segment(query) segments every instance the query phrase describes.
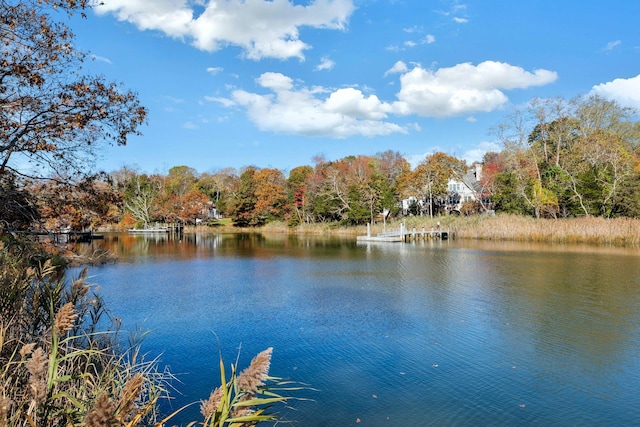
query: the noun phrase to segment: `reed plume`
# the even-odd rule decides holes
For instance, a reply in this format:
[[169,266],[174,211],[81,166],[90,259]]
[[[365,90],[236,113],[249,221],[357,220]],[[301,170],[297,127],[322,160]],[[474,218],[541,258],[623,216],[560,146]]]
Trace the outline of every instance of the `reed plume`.
[[29,355],[31,355],[36,345],[35,343],[28,343],[30,344],[26,344],[20,349],[19,353],[22,358],[24,358]]
[[137,410],[137,405],[136,403],[139,399],[144,383],[144,378],[142,374],[138,373],[131,378],[124,386],[120,395],[120,401],[118,407],[119,408],[118,415],[118,419],[121,423]]
[[26,367],[29,374],[28,386],[32,397],[38,404],[42,404],[46,400],[47,394],[47,381],[48,359],[42,348],[37,348],[33,353],[30,359],[26,363]]
[[87,267],[84,267],[76,280],[72,282],[71,288],[72,294],[77,295],[81,297],[85,295],[89,291],[89,287],[85,285],[86,280],[88,271]]
[[85,418],[85,425],[88,427],[110,427],[117,424],[113,416],[113,413],[115,409],[111,399],[105,394],[101,394],[96,401],[92,409],[90,409]]
[[54,321],[54,328],[55,332],[59,337],[65,334],[72,328],[75,321],[78,316],[75,312],[74,305],[71,303],[66,303],[59,311],[56,315]]
[[258,388],[264,385],[268,375],[273,348],[271,347],[255,356],[251,362],[250,366],[241,372],[237,379],[237,384],[240,390],[251,394],[255,394],[258,392]]
[[201,401],[200,411],[204,418],[207,420],[214,416],[215,412],[217,411],[223,396],[223,391],[222,387],[218,387],[210,394],[209,399],[205,401]]

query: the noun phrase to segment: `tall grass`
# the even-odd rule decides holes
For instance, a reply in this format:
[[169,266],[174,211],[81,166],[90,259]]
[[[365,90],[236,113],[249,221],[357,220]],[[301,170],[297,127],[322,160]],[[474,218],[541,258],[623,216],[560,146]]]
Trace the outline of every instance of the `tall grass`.
[[[621,246],[640,245],[640,219],[620,218],[607,219],[599,217],[589,217],[558,219],[536,219],[531,217],[505,214],[462,217],[449,215],[431,218],[415,216],[396,219],[384,223],[378,223],[371,226],[371,233],[375,234],[399,228],[402,222],[407,229],[428,230],[437,229],[439,225],[442,230],[448,230],[454,239],[502,240],[507,241],[604,244]],[[367,226],[343,226],[336,224],[306,224],[291,228],[282,223],[273,223],[255,230],[262,232],[297,234],[349,236],[363,235],[367,233]]]
[[588,217],[552,220],[548,219],[541,219],[512,215],[497,215],[493,216],[460,218],[450,224],[450,228],[456,238],[495,240],[506,240],[536,242],[601,244],[627,246],[640,244],[640,220],[636,219],[622,218],[607,219],[598,217]]
[[[160,399],[169,399],[173,376],[168,371],[160,370],[157,358],[150,359],[141,353],[140,340],[134,337],[124,344],[120,338],[119,323],[105,307],[102,300],[87,284],[87,269],[83,270],[76,279],[68,283],[61,269],[36,248],[14,243],[7,245],[0,240],[0,427],[54,427],[84,426],[91,427],[164,425],[184,407],[171,414],[161,414],[158,410]],[[278,391],[292,391],[298,388],[282,386],[289,384],[268,375],[271,353],[269,349],[256,357],[249,368],[236,375],[236,365],[231,365],[232,373],[229,380],[224,377],[224,363],[220,357],[221,383],[217,405],[209,399],[201,402],[203,419],[191,422],[189,426],[244,426],[278,418],[271,411],[274,404],[286,402],[290,397],[278,395]]]

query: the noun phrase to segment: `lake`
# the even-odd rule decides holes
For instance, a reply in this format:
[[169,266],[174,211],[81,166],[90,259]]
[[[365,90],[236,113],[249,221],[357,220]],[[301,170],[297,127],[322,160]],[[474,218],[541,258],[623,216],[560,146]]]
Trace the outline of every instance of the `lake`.
[[[173,407],[208,398],[210,391],[219,384],[218,357],[220,351],[227,365],[238,359],[242,370],[256,353],[273,346],[270,374],[308,384],[314,389],[295,394],[312,400],[294,401],[279,414],[300,426],[559,425],[640,425],[640,249],[606,247],[463,241],[357,244],[354,239],[250,234],[184,234],[180,239],[110,233],[92,245],[106,247],[119,258],[119,262],[89,269],[92,281],[126,330],[149,330],[142,350],[159,357],[181,380]],[[197,404],[172,421],[179,424],[200,418]]]

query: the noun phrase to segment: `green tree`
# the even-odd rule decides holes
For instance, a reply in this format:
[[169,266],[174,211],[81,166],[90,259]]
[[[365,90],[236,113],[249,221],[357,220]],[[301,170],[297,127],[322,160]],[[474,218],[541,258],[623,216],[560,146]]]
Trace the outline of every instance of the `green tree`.
[[232,219],[235,226],[243,227],[264,225],[260,222],[260,218],[255,215],[255,206],[257,201],[256,192],[256,186],[255,175],[258,169],[252,166],[245,169],[241,174],[239,180],[239,186],[238,191],[234,198],[230,201],[228,210],[229,215]]
[[531,214],[530,206],[522,196],[522,194],[518,189],[519,186],[518,179],[514,173],[510,171],[505,171],[497,174],[494,179],[494,190],[492,196],[492,203],[496,211],[515,214]]

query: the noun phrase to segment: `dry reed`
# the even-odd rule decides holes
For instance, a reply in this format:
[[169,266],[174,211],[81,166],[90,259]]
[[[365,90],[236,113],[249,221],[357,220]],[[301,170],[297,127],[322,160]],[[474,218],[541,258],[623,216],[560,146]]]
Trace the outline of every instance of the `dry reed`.
[[209,399],[201,402],[200,411],[204,418],[207,420],[214,416],[215,413],[218,409],[222,399],[223,395],[223,391],[222,387],[217,387],[210,395]]
[[42,348],[38,348],[33,351],[31,358],[26,363],[26,368],[29,374],[28,385],[28,389],[32,397],[36,404],[41,405],[46,400],[47,394],[47,378],[49,359]]
[[54,319],[54,330],[56,334],[60,337],[67,333],[73,327],[74,323],[78,316],[75,312],[74,306],[72,303],[68,302],[59,310]]
[[273,348],[270,347],[256,355],[247,368],[238,375],[237,382],[239,389],[253,395],[257,394],[259,387],[264,385],[268,375]]
[[113,403],[109,397],[105,394],[101,394],[96,401],[93,407],[88,412],[84,420],[86,427],[111,427],[117,424],[113,415],[115,408]]
[[[436,229],[439,222],[442,229],[451,231],[453,238],[462,239],[495,240],[533,242],[606,244],[619,246],[640,245],[640,219],[620,218],[583,217],[558,219],[537,219],[527,216],[504,214],[463,217],[448,215],[430,218],[422,216],[405,217],[391,220],[385,224],[377,223],[371,226],[371,233],[375,234],[398,228],[402,222],[408,229],[427,230]],[[364,235],[368,232],[366,225],[358,226],[345,226],[335,223],[304,224],[289,228],[284,222],[273,222],[261,227],[254,228],[248,230],[266,234],[299,235],[350,236]],[[227,225],[215,231],[235,233],[247,230]],[[191,230],[195,232],[211,232],[211,228],[199,227]]]
[[461,218],[451,225],[451,230],[456,238],[492,240],[503,240],[558,243],[582,243],[627,246],[640,244],[640,220],[625,218],[608,219],[596,217],[573,218],[553,220],[549,219],[538,219],[513,215],[498,215],[491,217]]

